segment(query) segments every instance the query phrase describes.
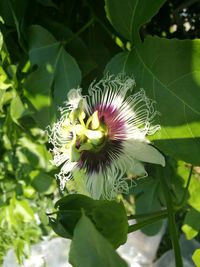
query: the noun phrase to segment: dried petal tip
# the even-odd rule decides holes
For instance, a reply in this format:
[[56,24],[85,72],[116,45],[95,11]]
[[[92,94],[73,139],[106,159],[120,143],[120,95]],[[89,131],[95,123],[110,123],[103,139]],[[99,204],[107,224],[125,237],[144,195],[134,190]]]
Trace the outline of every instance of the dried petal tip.
[[[81,89],[72,89],[68,94],[68,100],[65,104],[65,107],[61,108],[61,119],[50,128],[49,141],[53,146],[52,152],[53,156],[52,163],[57,166],[62,165],[60,173],[57,176],[61,183],[63,189],[67,180],[72,179],[80,192],[80,183],[83,192],[91,196],[96,199],[101,198],[113,199],[119,193],[128,193],[130,180],[127,176],[129,174],[137,176],[145,176],[147,175],[142,162],[148,162],[165,166],[165,160],[162,154],[155,148],[150,143],[145,136],[154,134],[161,127],[154,124],[154,119],[157,113],[154,109],[154,101],[147,98],[144,89],[132,95],[129,93],[135,87],[135,79],[123,75],[113,75],[105,77],[98,82],[93,82],[89,87],[89,96],[82,96]],[[77,175],[81,172],[81,176]]]

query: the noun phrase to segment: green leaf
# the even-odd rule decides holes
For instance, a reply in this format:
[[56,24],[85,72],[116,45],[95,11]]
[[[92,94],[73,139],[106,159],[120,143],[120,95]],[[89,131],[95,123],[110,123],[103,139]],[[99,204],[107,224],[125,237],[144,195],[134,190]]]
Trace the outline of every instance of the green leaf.
[[20,265],[24,264],[23,263],[22,255],[28,257],[28,256],[25,252],[25,248],[27,251],[27,246],[26,241],[20,238],[16,238],[14,241],[14,248],[15,254]]
[[24,30],[25,26],[24,22],[25,22],[24,16],[27,11],[29,3],[25,0],[17,0],[19,1],[13,0],[4,0],[0,1],[0,14],[2,17],[6,25],[10,27],[10,26],[14,26],[16,29],[18,37],[18,42],[24,50],[24,45],[22,37],[22,31]]
[[200,181],[198,177],[193,176],[191,182],[190,181],[189,194],[188,203],[195,209],[200,212]]
[[76,226],[73,239],[71,244],[69,257],[69,261],[73,267],[80,267],[84,266],[91,267],[103,267],[101,266],[108,267],[126,267],[128,266],[125,261],[121,259],[117,253],[114,250],[112,246],[96,229],[90,220],[83,214]]
[[49,122],[53,120],[54,116],[54,112],[53,101],[51,95],[51,91],[52,79],[51,74],[47,72],[46,68],[42,67],[40,67],[40,68],[31,74],[29,76],[26,81],[25,86],[25,95],[27,98],[31,103],[37,112],[33,116],[36,121],[41,128],[43,128],[49,124]]
[[[60,222],[57,217],[57,219],[50,217],[49,218],[49,223],[55,233],[60,236],[64,238],[68,238],[71,239],[72,237],[71,233],[69,231],[68,229],[67,231],[65,225],[64,227],[62,221]],[[71,218],[69,215],[68,219],[67,216],[64,218],[71,220]],[[78,215],[77,220],[78,222],[79,217]]]
[[140,41],[139,31],[141,26],[150,20],[158,11],[163,4],[164,4],[165,0],[147,0],[149,1],[143,0],[127,0],[123,1],[113,0],[105,0],[105,7],[108,19],[116,30],[124,37],[130,41],[134,43]]
[[14,97],[11,102],[10,109],[10,114],[12,119],[16,124],[20,125],[19,120],[21,118],[26,114],[26,111],[24,106],[19,96],[18,95]]
[[[200,182],[199,175],[194,173],[193,172],[191,179],[188,191],[187,202],[192,208],[199,212],[200,212]],[[186,186],[188,174],[189,172],[189,168],[185,163],[181,162],[180,161],[177,170],[178,175],[184,180],[184,186]]]
[[[136,214],[150,213],[155,211],[159,211],[161,209],[161,205],[159,200],[159,196],[158,192],[160,192],[160,184],[158,180],[159,179],[151,179],[149,176],[148,178],[143,184],[139,185],[139,194],[137,198],[136,196],[136,203],[135,201],[136,209]],[[143,228],[142,230],[145,234],[150,235],[155,235],[160,229],[162,225],[162,221],[159,221]],[[144,218],[140,219],[137,219],[138,223],[144,221]],[[151,190],[148,189],[151,188]]]
[[53,33],[58,40],[67,40],[63,42],[65,43],[65,49],[74,57],[78,64],[81,70],[83,77],[85,76],[97,67],[97,65],[93,59],[92,57],[91,48],[89,51],[89,49],[84,42],[78,35],[73,33],[70,28],[69,28],[65,26],[67,25],[56,22],[57,21],[48,20],[45,24],[45,28]]
[[187,212],[182,228],[182,230],[185,234],[187,239],[193,239],[199,233],[200,229],[200,212],[197,211],[193,209],[192,209],[188,212]]
[[66,100],[68,91],[73,88],[76,88],[80,84],[81,78],[81,74],[78,66],[73,57],[65,51],[64,47],[45,29],[40,26],[35,25],[30,28],[29,39],[29,55],[32,65],[37,65],[38,69],[32,73],[30,75],[27,79],[25,85],[25,90],[26,96],[37,111],[35,118],[41,127],[44,127],[50,123],[54,118],[56,109]]
[[65,196],[56,202],[55,207],[55,208],[59,208],[59,210],[69,210],[67,209],[76,210],[81,210],[81,208],[87,209],[91,209],[95,207],[95,202],[97,202],[89,197],[83,195],[77,194],[71,194],[73,195],[69,195]]
[[49,171],[50,168],[52,168],[52,166],[49,161],[50,161],[51,157],[50,153],[44,145],[42,144],[37,143],[36,140],[32,140],[26,136],[23,136],[18,140],[18,144],[22,147],[18,148],[16,155],[17,154],[20,163],[34,166],[34,170],[36,168],[41,168],[45,170],[45,172]]
[[1,52],[3,44],[3,36],[0,30],[0,52]]
[[0,67],[0,88],[1,92],[3,90],[9,89],[7,88],[12,87],[12,82],[9,80],[7,75],[5,71],[1,65]]
[[3,19],[6,25],[14,27],[15,25],[18,35],[20,35],[20,26],[22,26],[24,18],[24,14],[25,14],[28,3],[26,0],[1,0],[0,3],[0,12]]
[[34,214],[32,209],[29,204],[26,200],[17,200],[14,196],[10,201],[10,205],[9,209],[12,222],[14,225],[17,221],[17,220],[25,222],[30,222],[34,220]]
[[[73,236],[73,232],[76,225],[81,216],[81,211],[84,210],[85,214],[93,221],[97,229],[112,243],[114,247],[118,247],[126,241],[128,228],[128,224],[127,219],[126,212],[122,203],[118,203],[114,201],[99,200],[95,200],[83,195],[75,194],[66,196],[61,199],[55,204],[55,208],[59,208],[56,220],[52,219],[54,229],[58,235],[60,232],[60,228],[63,237],[70,238]],[[63,226],[66,231],[62,231]]]
[[102,201],[104,200],[100,201],[97,206],[94,210],[91,217],[93,221],[94,221],[97,228],[101,233],[104,237],[105,237],[113,244],[115,248],[119,247],[122,244],[126,242],[127,238],[128,223],[127,220],[126,212],[122,203],[118,203],[113,201]]
[[31,174],[32,181],[31,185],[40,193],[46,194],[50,194],[54,192],[56,186],[55,181],[55,179],[51,176],[45,173],[46,172],[38,171],[33,171]]
[[[7,74],[3,68],[4,67],[0,66],[0,111],[4,112],[3,111],[3,106],[13,98],[13,91],[10,90],[10,91],[6,89],[11,89],[9,88],[13,87],[13,83],[9,78]],[[0,33],[0,51],[3,44],[3,39],[1,39],[1,31]]]
[[199,77],[200,67],[199,61],[200,55],[200,40],[169,40],[160,38],[150,37],[145,39],[144,43],[135,47],[131,52],[123,52],[114,57],[107,66],[106,72],[116,73],[123,72],[135,76],[137,87],[141,87],[145,89],[147,95],[156,101],[156,108],[162,115],[157,117],[157,123],[161,125],[161,130],[156,133],[152,138],[160,149],[170,156],[192,163],[196,165],[200,164],[199,150],[200,138],[200,107],[199,103],[200,95],[200,81]]
[[74,229],[77,223],[81,216],[81,211],[82,209],[87,210],[91,210],[95,207],[94,201],[89,198],[90,197],[83,196],[76,194],[71,194],[73,195],[69,195],[62,198],[56,202],[55,207],[56,208],[58,209],[58,213],[56,219],[49,217],[50,223],[54,231],[59,235],[65,238],[72,238]]
[[192,260],[193,260],[196,266],[196,267],[200,267],[200,249],[196,249],[192,256]]

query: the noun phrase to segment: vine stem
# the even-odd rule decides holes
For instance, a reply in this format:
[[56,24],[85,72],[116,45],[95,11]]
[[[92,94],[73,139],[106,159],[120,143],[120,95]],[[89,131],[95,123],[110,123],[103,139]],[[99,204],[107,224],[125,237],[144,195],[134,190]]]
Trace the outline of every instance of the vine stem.
[[162,209],[164,210],[154,211],[156,212],[147,213],[135,214],[128,217],[128,220],[142,218],[156,217],[164,214],[167,214],[167,209]]
[[181,256],[181,252],[179,244],[178,234],[176,226],[175,215],[175,211],[173,207],[170,191],[167,184],[166,179],[167,179],[165,170],[164,168],[159,166],[159,175],[160,179],[162,188],[166,202],[167,209],[168,213],[169,229],[171,240],[174,252],[176,266],[179,267],[183,267],[182,257]]
[[61,42],[63,46],[67,45],[82,33],[92,24],[93,24],[94,20],[94,18],[91,18],[81,29],[72,36],[69,40],[62,42]]
[[159,215],[153,216],[143,221],[129,226],[128,231],[128,233],[130,233],[140,229],[146,226],[155,222],[163,219],[166,218],[167,214],[163,213],[162,213]]

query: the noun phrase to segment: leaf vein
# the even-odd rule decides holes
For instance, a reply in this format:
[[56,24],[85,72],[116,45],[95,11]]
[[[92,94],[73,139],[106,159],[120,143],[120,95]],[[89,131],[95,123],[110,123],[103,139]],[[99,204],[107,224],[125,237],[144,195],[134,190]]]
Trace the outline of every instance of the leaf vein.
[[155,77],[156,80],[161,84],[163,88],[167,90],[167,91],[173,95],[181,102],[195,113],[199,115],[200,115],[200,111],[199,113],[198,111],[194,109],[182,99],[174,92],[169,89],[166,85],[162,83],[159,79],[151,70],[145,63],[139,53],[137,49],[135,48],[136,53],[139,59],[143,65],[152,76]]
[[186,77],[191,75],[196,72],[200,72],[200,71],[191,71],[191,72],[184,74],[180,76],[176,79],[168,83],[166,86],[170,86],[174,84],[176,82]]
[[133,41],[133,26],[134,18],[136,10],[139,0],[137,0],[135,4],[135,6],[133,10],[132,16],[131,17],[130,32],[130,40]]

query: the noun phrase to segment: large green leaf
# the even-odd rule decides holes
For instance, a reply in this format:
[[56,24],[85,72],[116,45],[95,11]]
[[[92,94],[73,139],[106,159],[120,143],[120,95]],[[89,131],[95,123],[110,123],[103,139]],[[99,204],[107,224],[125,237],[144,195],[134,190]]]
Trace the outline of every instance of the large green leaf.
[[124,37],[131,41],[135,43],[140,40],[139,33],[140,27],[145,23],[149,21],[158,11],[165,1],[166,0],[147,0],[149,1],[143,0],[126,0],[122,1],[114,0],[105,0],[105,7],[108,19],[116,30]]
[[54,111],[66,100],[68,91],[73,88],[76,88],[80,84],[81,78],[80,70],[76,62],[72,56],[66,52],[63,46],[45,29],[40,26],[35,25],[30,28],[29,45],[29,55],[32,65],[36,65],[39,69],[30,74],[25,84],[26,91],[26,95],[29,100],[37,111],[35,118],[41,126],[45,126],[49,124],[50,120],[52,120],[54,116]]
[[163,39],[155,37],[148,37],[143,44],[137,46],[130,52],[123,52],[114,57],[107,66],[106,72],[116,73],[123,72],[135,76],[137,87],[144,88],[148,96],[156,101],[156,108],[162,115],[157,117],[157,121],[161,126],[161,130],[156,133],[152,138],[157,146],[167,154],[183,160],[197,165],[200,164],[200,107],[199,103],[200,97],[200,66],[199,62],[200,54],[200,40],[187,40],[181,41],[176,39],[172,40]]
[[57,202],[55,206],[58,210],[57,219],[50,218],[50,222],[53,227],[55,232],[60,235],[67,238],[71,238],[73,236],[73,232],[76,225],[81,216],[81,212],[84,210],[85,214],[93,221],[96,227],[116,248],[125,242],[127,237],[128,225],[127,219],[126,212],[122,203],[118,203],[114,201],[100,200],[94,200],[88,197],[83,195],[76,194],[64,197]]
[[85,76],[97,67],[97,65],[94,60],[93,60],[91,51],[89,49],[84,42],[77,34],[73,33],[71,29],[69,28],[64,24],[59,23],[55,21],[50,20],[46,20],[48,21],[45,21],[45,28],[53,33],[57,40],[61,40],[61,41],[65,40],[65,47],[68,52],[69,53],[74,57],[78,64],[81,70],[83,78]]
[[97,266],[95,267],[126,267],[128,266],[125,261],[121,259],[112,246],[96,229],[90,220],[83,214],[76,226],[73,239],[71,245],[69,257],[69,260],[73,267],[80,267],[84,266],[91,267]]

